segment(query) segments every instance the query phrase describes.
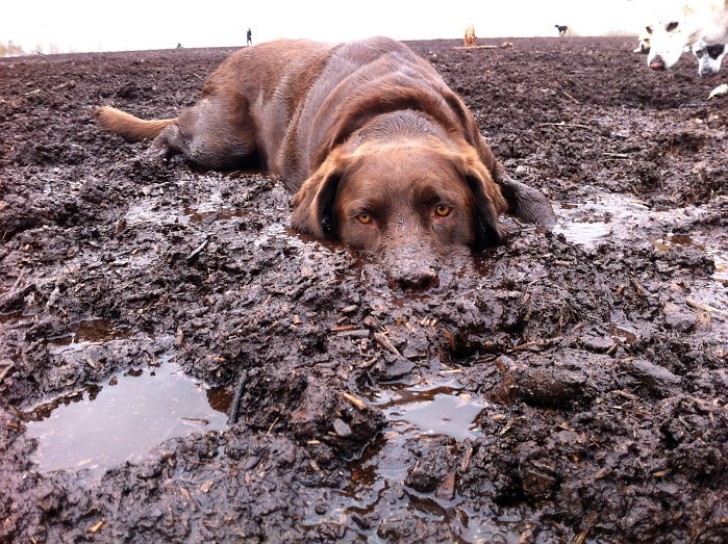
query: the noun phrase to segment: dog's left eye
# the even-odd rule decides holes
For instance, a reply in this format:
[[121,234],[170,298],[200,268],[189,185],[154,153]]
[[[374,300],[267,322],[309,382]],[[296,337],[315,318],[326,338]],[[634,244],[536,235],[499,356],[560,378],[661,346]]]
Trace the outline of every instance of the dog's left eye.
[[671,22],[667,25],[666,29],[669,33],[670,32],[674,30],[678,27],[678,22]]
[[452,212],[453,208],[444,204],[438,204],[435,208],[435,214],[440,217],[444,217],[448,216]]
[[356,219],[361,223],[367,225],[371,223],[373,219],[371,214],[370,214],[366,212],[362,212],[356,215]]

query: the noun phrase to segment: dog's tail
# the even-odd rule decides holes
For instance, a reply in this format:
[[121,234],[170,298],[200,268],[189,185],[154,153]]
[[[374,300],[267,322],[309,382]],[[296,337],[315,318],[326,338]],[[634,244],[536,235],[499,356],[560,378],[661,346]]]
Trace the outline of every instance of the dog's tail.
[[94,115],[95,119],[99,125],[108,131],[119,135],[129,142],[137,142],[152,139],[159,135],[164,128],[175,123],[178,119],[144,120],[112,107],[106,106],[96,108]]

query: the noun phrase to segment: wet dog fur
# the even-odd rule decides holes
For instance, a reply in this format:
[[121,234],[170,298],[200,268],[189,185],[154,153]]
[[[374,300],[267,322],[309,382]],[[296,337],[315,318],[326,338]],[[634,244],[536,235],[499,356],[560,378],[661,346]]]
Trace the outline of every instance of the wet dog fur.
[[213,73],[203,86],[197,105],[184,109],[176,118],[146,121],[106,105],[94,111],[96,120],[104,128],[130,141],[153,140],[150,153],[158,157],[179,152],[198,164],[213,169],[236,168],[254,158],[270,173],[280,175],[293,193],[292,225],[297,230],[367,251],[384,252],[397,262],[397,255],[412,255],[412,262],[425,261],[424,273],[414,275],[413,284],[429,283],[432,275],[429,262],[453,250],[476,249],[502,244],[505,236],[498,217],[507,212],[524,220],[550,226],[556,223],[552,208],[542,194],[506,176],[477,127],[474,116],[429,63],[401,43],[385,38],[335,45],[299,40],[282,40],[259,44],[233,53]]

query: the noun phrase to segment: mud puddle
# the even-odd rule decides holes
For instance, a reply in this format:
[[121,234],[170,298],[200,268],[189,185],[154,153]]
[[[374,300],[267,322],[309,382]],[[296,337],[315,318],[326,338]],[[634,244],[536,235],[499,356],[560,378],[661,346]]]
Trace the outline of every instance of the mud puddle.
[[178,364],[167,362],[156,368],[132,369],[114,376],[103,385],[89,384],[82,391],[44,403],[27,412],[27,437],[38,439],[38,447],[33,457],[40,471],[47,472],[58,470],[87,470],[90,476],[97,478],[107,469],[126,462],[136,464],[143,460],[154,447],[171,438],[182,437],[194,432],[221,431],[225,429],[227,418],[224,412],[229,404],[224,390],[211,389],[185,376]]
[[488,405],[485,401],[461,390],[455,382],[449,382],[445,384],[410,387],[399,387],[381,391],[376,403],[391,423],[390,428],[400,433],[408,432],[450,436],[459,441],[469,438],[476,438],[478,434],[474,422],[476,418]]
[[674,226],[697,218],[706,213],[701,208],[692,206],[667,210],[654,210],[638,199],[628,195],[602,193],[582,202],[566,204],[556,207],[560,222],[553,231],[557,234],[562,234],[569,242],[583,246],[588,249],[594,249],[602,243],[613,243],[615,238],[629,240],[638,246],[652,246],[656,251],[663,252],[692,248],[703,251],[714,260],[715,268],[713,279],[720,282],[728,282],[728,251],[718,243],[697,232],[688,234],[672,232]]
[[[469,393],[455,380],[439,380],[416,385],[385,384],[374,396],[373,404],[384,412],[389,422],[379,437],[358,456],[349,462],[350,478],[348,484],[332,498],[327,511],[323,514],[308,516],[306,523],[312,526],[322,523],[343,524],[349,519],[361,519],[359,536],[373,542],[386,542],[386,527],[412,515],[423,523],[433,522],[446,523],[464,542],[490,542],[517,543],[526,526],[527,516],[518,508],[501,507],[495,506],[487,511],[477,508],[466,498],[456,494],[456,475],[453,471],[433,490],[425,489],[413,474],[411,458],[425,457],[428,449],[420,446],[430,440],[433,447],[472,449],[472,441],[483,435],[477,428],[476,419],[490,405],[487,401]],[[379,530],[368,529],[366,519],[376,512],[382,512],[383,505],[397,503],[397,507],[385,508],[390,514],[379,521]]]

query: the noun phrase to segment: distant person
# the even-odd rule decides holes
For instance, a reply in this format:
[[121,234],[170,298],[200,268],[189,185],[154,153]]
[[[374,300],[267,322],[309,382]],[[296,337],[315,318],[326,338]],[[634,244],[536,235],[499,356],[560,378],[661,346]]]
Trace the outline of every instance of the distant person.
[[177,46],[175,47],[179,49],[180,48],[182,48],[182,46],[181,42],[178,42]]
[[252,46],[252,31],[249,27],[247,31],[247,36],[246,45],[250,46],[251,44]]

